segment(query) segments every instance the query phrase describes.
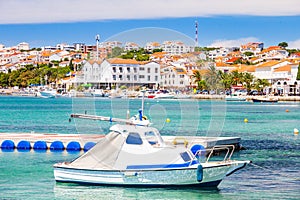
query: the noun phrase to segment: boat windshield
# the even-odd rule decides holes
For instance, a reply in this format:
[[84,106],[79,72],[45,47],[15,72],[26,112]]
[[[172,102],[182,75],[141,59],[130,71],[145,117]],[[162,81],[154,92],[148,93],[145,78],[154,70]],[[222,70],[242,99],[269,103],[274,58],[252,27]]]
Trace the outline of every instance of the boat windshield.
[[159,133],[158,133],[154,130],[149,130],[151,131],[147,131],[145,132],[145,136],[146,140],[150,143],[148,144],[154,145],[158,144],[159,146],[163,145],[163,141]]

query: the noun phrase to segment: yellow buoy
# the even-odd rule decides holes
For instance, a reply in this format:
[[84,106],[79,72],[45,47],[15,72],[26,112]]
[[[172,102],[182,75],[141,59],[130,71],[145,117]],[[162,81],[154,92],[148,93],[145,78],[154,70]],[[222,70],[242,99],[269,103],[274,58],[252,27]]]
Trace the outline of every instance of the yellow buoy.
[[246,117],[244,120],[245,123],[248,123],[248,119]]
[[166,120],[167,123],[170,123],[171,120],[168,118]]
[[299,130],[296,128],[294,128],[294,134],[297,135],[299,134]]

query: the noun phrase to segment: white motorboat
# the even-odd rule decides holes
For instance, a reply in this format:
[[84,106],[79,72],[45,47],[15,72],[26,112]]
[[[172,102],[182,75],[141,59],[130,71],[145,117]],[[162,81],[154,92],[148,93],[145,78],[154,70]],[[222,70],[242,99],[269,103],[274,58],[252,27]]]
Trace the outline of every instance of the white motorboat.
[[[186,142],[182,143],[178,142],[170,143],[165,142],[156,128],[149,126],[150,122],[142,116],[142,111],[137,118],[125,119],[121,119],[99,116],[76,114],[72,114],[71,117],[76,118],[99,120],[104,120],[112,122],[120,122],[110,127],[110,132],[91,149],[76,159],[71,162],[65,162],[54,164],[54,177],[57,182],[66,182],[84,184],[108,185],[123,186],[138,186],[142,187],[155,186],[153,187],[179,186],[216,187],[225,177],[246,166],[251,161],[235,161],[230,159],[234,151],[234,146],[214,147],[207,158],[205,155],[205,149],[200,145],[196,145],[189,147]],[[227,148],[227,152],[224,158],[218,161],[211,161],[211,156],[215,150],[220,150],[220,148]]]
[[54,89],[50,88],[46,88],[44,89],[39,91],[37,95],[38,97],[47,98],[55,98],[57,94],[57,91]]
[[246,98],[243,96],[229,95],[225,97],[225,100],[228,101],[246,101]]

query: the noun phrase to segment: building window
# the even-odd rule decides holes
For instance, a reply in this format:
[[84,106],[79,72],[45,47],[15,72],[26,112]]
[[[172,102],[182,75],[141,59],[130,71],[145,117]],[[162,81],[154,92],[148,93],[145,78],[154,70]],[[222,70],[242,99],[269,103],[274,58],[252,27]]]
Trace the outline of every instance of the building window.
[[144,78],[144,75],[139,75],[139,78],[142,79]]
[[150,68],[147,68],[147,73],[150,73]]
[[113,79],[115,82],[116,78],[116,75],[113,75]]
[[127,67],[127,72],[131,73],[130,72],[130,67]]
[[145,70],[144,67],[140,67],[140,69],[139,67],[140,71],[144,71]]
[[155,73],[158,73],[158,68],[155,68]]
[[122,75],[119,75],[119,80],[122,80]]
[[119,68],[120,73],[124,72],[123,71],[122,67],[119,67]]
[[130,75],[127,75],[127,80],[130,81]]
[[137,73],[137,68],[134,68],[134,73]]
[[134,81],[137,81],[137,77],[138,76],[134,75]]
[[116,69],[117,68],[113,67],[113,73],[116,73]]
[[155,76],[155,81],[158,81],[158,76]]
[[150,81],[150,75],[148,75],[148,79],[146,80]]

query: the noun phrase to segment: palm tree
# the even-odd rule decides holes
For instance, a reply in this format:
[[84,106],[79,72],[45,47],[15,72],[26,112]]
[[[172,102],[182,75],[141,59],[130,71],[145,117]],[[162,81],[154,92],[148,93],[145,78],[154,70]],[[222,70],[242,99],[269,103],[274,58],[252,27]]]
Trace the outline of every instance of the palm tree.
[[221,81],[218,70],[216,69],[215,65],[211,64],[213,65],[210,65],[206,74],[205,75],[205,80],[207,84],[210,89],[215,90],[219,88],[220,88],[220,79]]
[[225,73],[221,71],[219,71],[219,76],[221,80],[221,85],[222,83],[223,89],[226,89],[224,90],[229,89],[230,89],[232,84],[232,74],[230,73]]
[[255,82],[255,88],[259,91],[261,91],[266,87],[270,85],[269,81],[265,79],[257,79]]
[[202,79],[202,74],[201,76],[200,70],[195,70],[192,75],[191,77],[193,81],[193,83],[196,83],[199,88],[199,83]]
[[254,78],[255,77],[251,74],[247,72],[243,73],[242,74],[242,80],[244,85],[245,85],[248,92],[251,90],[252,85]]
[[232,77],[232,83],[233,85],[237,85],[242,83],[242,74],[240,73],[236,70],[232,72],[231,71]]

